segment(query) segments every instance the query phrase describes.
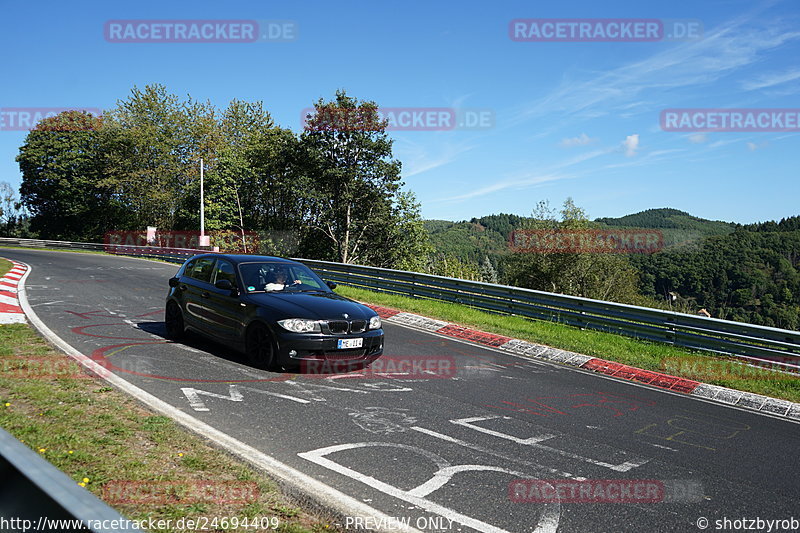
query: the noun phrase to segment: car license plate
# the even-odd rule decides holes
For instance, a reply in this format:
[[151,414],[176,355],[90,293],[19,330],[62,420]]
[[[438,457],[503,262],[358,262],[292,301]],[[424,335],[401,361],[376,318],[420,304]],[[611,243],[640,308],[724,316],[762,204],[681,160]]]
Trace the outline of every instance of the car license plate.
[[363,343],[363,338],[353,338],[351,339],[339,339],[337,347],[339,349],[347,349],[358,348],[362,347]]

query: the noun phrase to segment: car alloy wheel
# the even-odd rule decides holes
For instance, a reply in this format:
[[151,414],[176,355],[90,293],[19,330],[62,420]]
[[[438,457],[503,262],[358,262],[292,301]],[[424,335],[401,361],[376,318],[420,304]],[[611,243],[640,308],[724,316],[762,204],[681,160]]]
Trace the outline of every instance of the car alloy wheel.
[[274,344],[270,333],[266,327],[262,325],[256,324],[247,329],[246,340],[246,353],[250,362],[255,366],[269,370],[273,370],[276,365]]
[[182,338],[184,335],[184,323],[182,313],[179,306],[174,302],[171,301],[167,304],[165,312],[165,320],[166,332],[168,337],[176,340]]

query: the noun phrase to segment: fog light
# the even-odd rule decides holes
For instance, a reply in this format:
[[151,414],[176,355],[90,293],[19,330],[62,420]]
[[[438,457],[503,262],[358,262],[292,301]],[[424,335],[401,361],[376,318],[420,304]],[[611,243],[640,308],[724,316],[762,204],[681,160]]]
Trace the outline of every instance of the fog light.
[[291,357],[295,357],[297,354],[298,353],[294,350],[290,350],[289,352],[289,356]]

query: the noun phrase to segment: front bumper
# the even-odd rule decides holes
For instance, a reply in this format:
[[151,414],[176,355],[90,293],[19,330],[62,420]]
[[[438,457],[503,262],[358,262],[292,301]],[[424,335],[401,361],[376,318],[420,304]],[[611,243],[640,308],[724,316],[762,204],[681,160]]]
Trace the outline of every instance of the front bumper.
[[[299,334],[288,332],[282,332],[277,335],[278,362],[285,366],[301,366],[305,362],[316,362],[323,361],[361,363],[373,361],[382,355],[384,346],[384,334],[382,329],[378,329],[356,334],[342,335],[312,334]],[[363,344],[361,348],[349,349],[337,349],[337,343],[339,339],[352,339],[355,338],[363,338]]]

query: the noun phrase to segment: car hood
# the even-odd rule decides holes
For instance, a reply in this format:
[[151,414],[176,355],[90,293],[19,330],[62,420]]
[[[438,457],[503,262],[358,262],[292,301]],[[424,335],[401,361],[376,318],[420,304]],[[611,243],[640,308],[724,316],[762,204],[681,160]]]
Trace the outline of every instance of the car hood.
[[350,319],[368,319],[376,314],[373,310],[363,305],[348,299],[335,293],[319,292],[284,292],[249,294],[248,296],[251,302],[259,306],[267,308],[276,313],[286,317],[320,319],[341,319],[343,314],[348,314]]

